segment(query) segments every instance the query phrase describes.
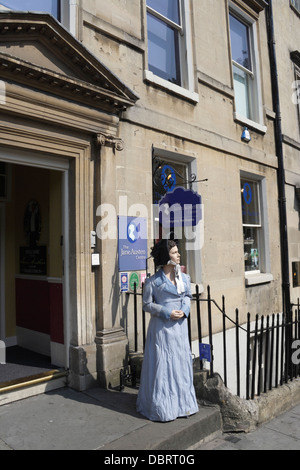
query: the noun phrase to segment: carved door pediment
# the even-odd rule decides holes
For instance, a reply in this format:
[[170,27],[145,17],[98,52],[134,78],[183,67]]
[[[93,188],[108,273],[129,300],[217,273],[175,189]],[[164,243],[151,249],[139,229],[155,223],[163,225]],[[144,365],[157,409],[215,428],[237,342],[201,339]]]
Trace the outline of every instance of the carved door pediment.
[[0,12],[0,76],[13,82],[20,83],[35,89],[87,104],[105,111],[117,113],[133,105],[137,101],[138,97],[76,39],[50,15],[42,13],[25,13],[11,12]]

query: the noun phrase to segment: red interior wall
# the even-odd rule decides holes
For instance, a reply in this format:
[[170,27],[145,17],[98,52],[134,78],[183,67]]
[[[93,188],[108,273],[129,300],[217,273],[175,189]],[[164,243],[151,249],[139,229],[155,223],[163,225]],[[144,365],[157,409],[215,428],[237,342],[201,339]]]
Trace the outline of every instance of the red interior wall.
[[58,283],[48,283],[48,280],[41,281],[26,279],[16,279],[16,314],[17,326],[29,329],[38,332],[50,335],[51,341],[64,344],[63,327],[63,305],[62,284]]

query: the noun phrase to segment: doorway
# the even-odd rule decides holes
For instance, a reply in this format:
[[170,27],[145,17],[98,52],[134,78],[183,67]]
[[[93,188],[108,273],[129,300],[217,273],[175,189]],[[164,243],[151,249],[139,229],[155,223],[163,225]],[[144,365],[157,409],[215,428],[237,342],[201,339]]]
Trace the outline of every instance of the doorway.
[[[54,369],[68,369],[69,330],[68,325],[68,273],[66,274],[68,267],[68,161],[56,159],[51,163],[50,159],[28,158],[24,154],[16,155],[0,152],[0,167],[5,168],[6,192],[2,196],[0,202],[0,328],[1,339],[6,343],[7,366],[0,368],[0,385],[2,372],[2,383],[13,383],[45,374]],[[13,365],[8,371],[9,364]]]

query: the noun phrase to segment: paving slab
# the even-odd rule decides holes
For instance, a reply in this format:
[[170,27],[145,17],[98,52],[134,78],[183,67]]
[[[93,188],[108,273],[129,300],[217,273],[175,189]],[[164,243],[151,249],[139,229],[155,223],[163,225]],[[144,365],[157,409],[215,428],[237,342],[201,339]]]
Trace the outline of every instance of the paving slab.
[[246,434],[225,434],[221,437],[214,439],[207,443],[195,447],[196,450],[278,450],[300,450],[300,405],[298,405],[268,422],[260,426],[253,432]]
[[68,388],[63,388],[11,403],[0,407],[0,450],[108,450],[186,449],[209,435],[219,431],[221,427],[221,420],[218,408],[212,407],[200,407],[200,412],[186,419],[178,419],[169,423],[153,423],[137,413],[135,407],[137,394],[137,390],[126,388],[122,393],[98,388],[91,389],[86,392],[78,392]]

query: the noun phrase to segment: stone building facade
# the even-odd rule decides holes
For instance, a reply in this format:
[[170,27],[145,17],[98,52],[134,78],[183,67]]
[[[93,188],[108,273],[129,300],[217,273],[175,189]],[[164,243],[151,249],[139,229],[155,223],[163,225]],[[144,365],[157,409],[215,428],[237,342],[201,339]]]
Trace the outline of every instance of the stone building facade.
[[[248,315],[269,314],[283,310],[282,229],[278,202],[279,192],[276,138],[277,127],[268,36],[268,2],[261,0],[176,0],[160,2],[155,0],[74,0],[48,3],[61,8],[36,13],[20,12],[17,3],[4,1],[0,14],[0,59],[1,81],[0,161],[4,188],[0,203],[1,239],[1,338],[9,345],[18,344],[52,356],[52,362],[69,370],[70,385],[79,389],[87,388],[96,380],[104,387],[117,384],[120,370],[128,359],[128,336],[130,329],[118,265],[118,216],[144,217],[147,222],[148,255],[154,239],[153,205],[162,194],[157,190],[166,167],[178,184],[201,195],[203,216],[197,229],[201,235],[200,243],[192,244],[186,232],[180,241],[184,264],[194,287],[197,283],[204,297],[208,284],[217,302],[225,295],[228,312],[239,307],[242,324]],[[300,256],[299,223],[300,149],[299,106],[300,55],[299,1],[279,0],[274,3],[274,24],[282,121],[282,141],[288,228],[288,272],[291,301],[296,302],[300,294],[299,268]],[[41,219],[25,230],[24,215],[32,206],[37,201]],[[214,323],[215,334],[221,329],[221,318]],[[149,260],[146,271],[153,273],[155,268]],[[30,249],[38,253],[34,262]],[[37,270],[44,263],[44,271]]]

